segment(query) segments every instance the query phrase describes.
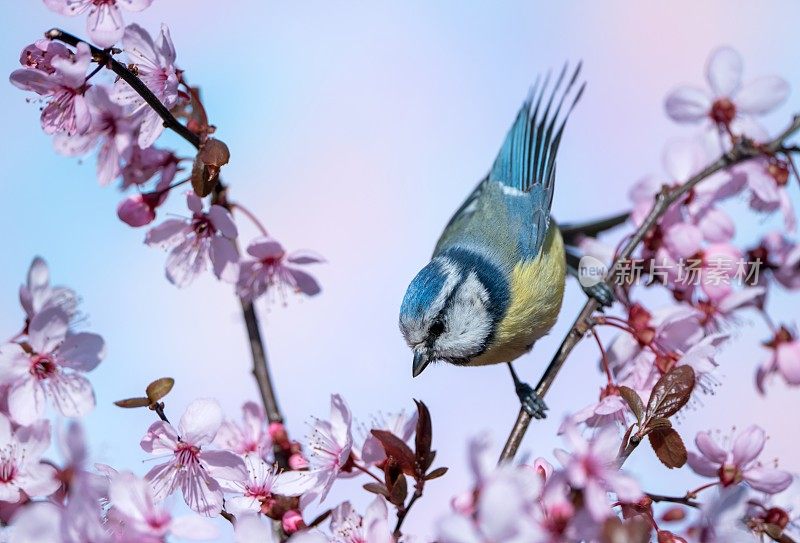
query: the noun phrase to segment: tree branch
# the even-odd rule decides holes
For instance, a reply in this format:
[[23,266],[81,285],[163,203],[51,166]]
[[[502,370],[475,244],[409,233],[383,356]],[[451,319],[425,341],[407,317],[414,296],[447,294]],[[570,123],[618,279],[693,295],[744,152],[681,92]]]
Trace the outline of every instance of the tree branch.
[[[732,149],[679,186],[672,188],[665,186],[656,198],[653,208],[640,226],[622,249],[605,281],[606,285],[612,287],[617,274],[647,234],[656,224],[669,207],[685,195],[703,180],[728,167],[762,155],[769,155],[782,151],[785,140],[800,129],[800,115],[795,115],[790,125],[776,138],[764,145],[757,145],[747,140],[738,141]],[[545,396],[570,354],[586,333],[591,325],[590,317],[598,308],[598,303],[590,298],[582,308],[534,390],[541,398]],[[521,408],[500,457],[500,462],[505,462],[513,459],[530,424],[532,417]]]
[[[130,68],[124,65],[113,58],[111,49],[102,50],[79,38],[58,28],[54,28],[45,33],[46,38],[63,42],[74,47],[83,42],[90,48],[94,61],[111,70],[136,91],[141,97],[161,118],[165,127],[175,132],[194,147],[199,149],[202,143],[201,137],[190,130],[175,117]],[[274,387],[271,379],[266,351],[260,332],[258,315],[252,303],[240,298],[240,302],[249,340],[253,362],[253,373],[263,402],[267,417],[270,422],[284,422],[277,401]],[[228,188],[219,180],[212,197],[212,202],[228,207],[224,196]]]

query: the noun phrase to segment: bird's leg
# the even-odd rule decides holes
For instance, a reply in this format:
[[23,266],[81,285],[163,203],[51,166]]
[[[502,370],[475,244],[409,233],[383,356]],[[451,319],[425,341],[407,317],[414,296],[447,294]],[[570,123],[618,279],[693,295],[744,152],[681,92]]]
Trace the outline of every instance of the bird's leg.
[[542,399],[530,385],[521,381],[511,363],[507,363],[514,382],[516,393],[521,403],[523,409],[532,417],[538,419],[543,419],[547,416],[545,412],[548,408]]

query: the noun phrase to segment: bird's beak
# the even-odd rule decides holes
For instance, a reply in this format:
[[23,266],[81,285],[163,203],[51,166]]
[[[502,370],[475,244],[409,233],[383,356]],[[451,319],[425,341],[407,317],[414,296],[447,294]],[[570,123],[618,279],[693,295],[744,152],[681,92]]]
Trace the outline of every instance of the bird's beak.
[[430,363],[431,359],[422,351],[415,351],[413,360],[412,373],[413,377],[419,376]]

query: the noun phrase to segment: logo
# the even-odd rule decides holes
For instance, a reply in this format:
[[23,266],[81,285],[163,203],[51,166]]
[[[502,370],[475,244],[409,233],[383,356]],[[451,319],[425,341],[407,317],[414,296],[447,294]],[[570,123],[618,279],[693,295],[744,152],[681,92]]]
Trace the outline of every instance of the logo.
[[592,287],[604,281],[608,270],[607,266],[600,260],[592,256],[587,255],[580,258],[578,269],[578,279],[580,284],[586,288]]

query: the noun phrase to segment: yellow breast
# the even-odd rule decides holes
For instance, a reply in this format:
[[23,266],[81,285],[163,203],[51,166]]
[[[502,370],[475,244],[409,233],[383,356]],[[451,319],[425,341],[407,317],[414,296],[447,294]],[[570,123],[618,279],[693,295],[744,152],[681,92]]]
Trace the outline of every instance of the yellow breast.
[[563,242],[558,227],[551,221],[547,237],[539,255],[531,260],[520,262],[514,269],[510,278],[510,303],[507,311],[497,328],[494,339],[485,352],[471,361],[469,365],[482,365],[512,361],[528,351],[535,341],[548,333],[556,321],[562,305],[565,281],[566,265]]

